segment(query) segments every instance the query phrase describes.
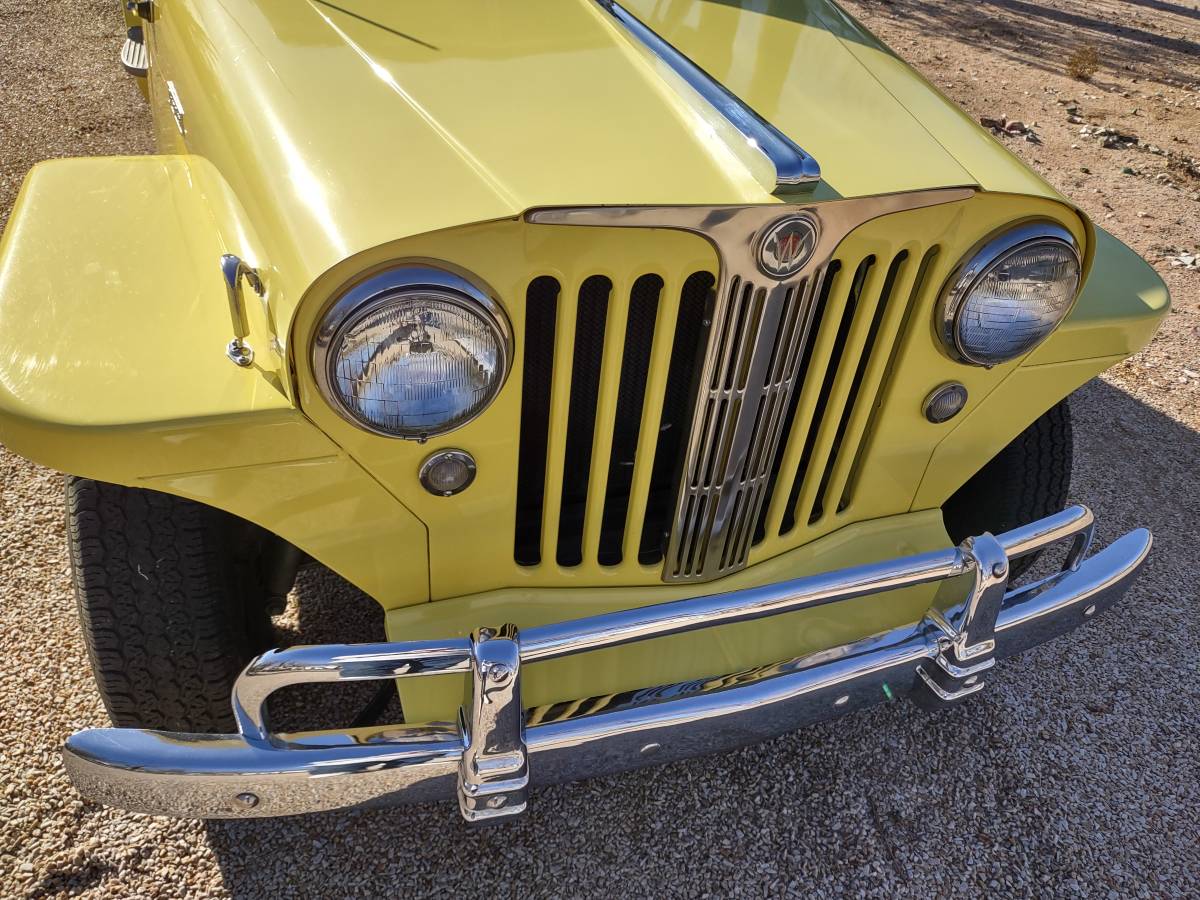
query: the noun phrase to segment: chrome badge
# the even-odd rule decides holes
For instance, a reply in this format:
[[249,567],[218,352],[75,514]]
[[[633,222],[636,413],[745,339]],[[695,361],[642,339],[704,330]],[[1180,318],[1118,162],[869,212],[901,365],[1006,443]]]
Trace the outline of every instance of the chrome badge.
[[802,215],[785,218],[776,222],[765,231],[759,243],[758,264],[764,273],[775,278],[785,278],[796,273],[808,263],[816,248],[818,237],[817,224],[813,219]]

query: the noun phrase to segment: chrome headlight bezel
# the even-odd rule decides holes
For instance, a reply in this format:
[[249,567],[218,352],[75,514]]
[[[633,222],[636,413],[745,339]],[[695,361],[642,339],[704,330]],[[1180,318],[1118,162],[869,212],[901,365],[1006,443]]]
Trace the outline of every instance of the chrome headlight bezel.
[[[1030,352],[1050,336],[1069,314],[1078,298],[1083,279],[1083,265],[1077,242],[1071,232],[1060,224],[1047,220],[1035,220],[1011,226],[986,238],[969,251],[951,273],[941,293],[938,309],[938,332],[943,344],[951,356],[959,362],[989,368],[1008,362]],[[960,338],[960,315],[974,288],[996,267],[1016,252],[1037,244],[1055,244],[1068,249],[1074,258],[1078,273],[1074,294],[1057,321],[1031,345],[1004,359],[985,360],[976,358],[964,347]]]
[[[312,369],[322,397],[340,417],[359,428],[380,436],[421,442],[462,428],[484,413],[500,393],[510,373],[513,356],[513,342],[511,325],[494,291],[472,277],[422,261],[396,264],[363,279],[342,292],[324,310],[313,339],[311,354]],[[334,370],[339,356],[335,351],[344,335],[363,319],[408,293],[432,294],[438,299],[458,306],[482,320],[496,338],[498,377],[486,400],[466,417],[443,426],[408,432],[387,430],[359,414],[345,403],[336,387]]]

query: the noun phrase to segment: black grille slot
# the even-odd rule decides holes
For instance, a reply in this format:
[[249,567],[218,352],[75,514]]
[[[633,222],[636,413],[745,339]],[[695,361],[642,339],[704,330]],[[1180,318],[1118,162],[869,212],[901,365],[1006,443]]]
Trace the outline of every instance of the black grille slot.
[[661,563],[665,554],[693,416],[697,385],[711,321],[715,278],[708,272],[697,272],[688,277],[682,289],[667,381],[662,402],[662,413],[639,549],[639,562],[648,565]]
[[810,518],[811,523],[820,518],[829,500],[826,495],[830,480],[837,461],[865,374],[885,313],[892,298],[895,282],[901,266],[907,258],[907,251],[902,251],[893,260],[888,270],[855,373],[848,397],[840,418],[837,430]]
[[781,527],[781,534],[789,532],[795,525],[797,516],[795,508],[805,481],[820,428],[833,386],[857,305],[866,276],[874,262],[874,257],[870,257],[858,265],[841,320],[838,325],[838,330],[817,401],[811,425],[808,431],[796,475],[787,504],[787,509]]
[[554,366],[554,350],[556,319],[560,285],[554,278],[543,276],[532,281],[527,289],[519,453],[517,478],[514,556],[516,563],[525,566],[537,565],[541,560],[542,519],[544,499],[551,396]]
[[605,276],[591,276],[580,286],[573,357],[570,396],[570,411],[568,417],[557,551],[557,562],[564,567],[577,566],[582,562],[582,543],[593,441],[595,432],[597,400],[601,376],[606,318],[612,284]]
[[618,565],[623,561],[622,549],[640,427],[645,400],[646,383],[663,281],[656,275],[644,275],[634,283],[630,298],[611,452],[607,479],[598,555],[598,561],[603,565]]
[[940,249],[935,246],[926,252],[921,261],[910,296],[906,300],[906,307],[898,329],[896,338],[889,349],[887,362],[876,398],[872,405],[869,417],[860,442],[857,448],[846,486],[840,499],[838,509],[843,510],[850,505],[860,477],[866,450],[872,440],[885,394],[890,383],[903,337],[907,332],[912,311],[916,305],[916,299],[923,288],[930,268]]
[[[889,303],[899,269],[907,256],[907,252],[902,251],[893,260],[888,270],[855,371],[848,396],[840,416],[832,447],[827,460],[809,519],[810,524],[818,520],[823,513],[827,502],[826,494],[858,395],[884,315]],[[860,281],[856,286],[854,296],[855,308],[863,287]],[[866,262],[873,265],[875,261],[872,256]]]

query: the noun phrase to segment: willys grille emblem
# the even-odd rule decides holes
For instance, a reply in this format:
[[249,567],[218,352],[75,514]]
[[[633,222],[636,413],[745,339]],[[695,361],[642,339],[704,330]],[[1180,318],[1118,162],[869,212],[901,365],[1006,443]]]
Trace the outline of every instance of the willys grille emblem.
[[810,259],[816,247],[818,235],[816,223],[806,216],[792,216],[776,222],[765,231],[759,243],[758,264],[764,273],[775,278],[785,278],[794,274],[804,267]]

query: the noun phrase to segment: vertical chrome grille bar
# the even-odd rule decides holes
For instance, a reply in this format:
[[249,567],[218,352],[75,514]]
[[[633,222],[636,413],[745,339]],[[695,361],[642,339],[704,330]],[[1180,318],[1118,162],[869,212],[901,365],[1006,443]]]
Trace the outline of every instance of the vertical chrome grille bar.
[[780,341],[795,337],[795,322],[810,320],[812,294],[802,289],[812,278],[803,278],[798,282],[762,285],[733,274],[721,290],[703,376],[700,400],[705,411],[691,437],[677,509],[678,526],[672,531],[663,576],[668,581],[712,578],[744,566],[764,495],[765,460],[772,459],[780,436],[780,411],[790,401],[794,370],[783,368],[778,361],[796,359],[792,346],[780,347]]

